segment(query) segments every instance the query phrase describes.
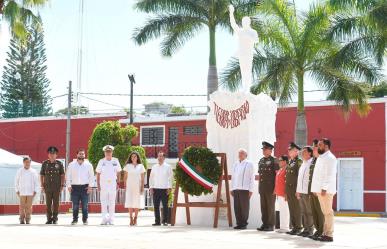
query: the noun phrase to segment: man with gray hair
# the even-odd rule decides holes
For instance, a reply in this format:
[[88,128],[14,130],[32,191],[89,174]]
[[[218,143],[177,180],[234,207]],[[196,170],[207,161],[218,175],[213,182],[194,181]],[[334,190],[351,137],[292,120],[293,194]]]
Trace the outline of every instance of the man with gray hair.
[[253,193],[255,177],[253,164],[247,158],[247,151],[242,148],[238,150],[238,155],[239,159],[233,166],[231,177],[231,194],[234,200],[234,211],[236,219],[237,226],[234,227],[234,229],[246,229],[248,222],[249,213],[250,205],[250,199]]

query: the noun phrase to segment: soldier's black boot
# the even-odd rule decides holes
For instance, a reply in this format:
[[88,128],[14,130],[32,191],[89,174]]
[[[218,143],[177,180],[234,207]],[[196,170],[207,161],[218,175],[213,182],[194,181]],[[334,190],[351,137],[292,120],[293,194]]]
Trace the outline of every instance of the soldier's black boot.
[[262,230],[266,232],[274,231],[274,227],[267,227]]

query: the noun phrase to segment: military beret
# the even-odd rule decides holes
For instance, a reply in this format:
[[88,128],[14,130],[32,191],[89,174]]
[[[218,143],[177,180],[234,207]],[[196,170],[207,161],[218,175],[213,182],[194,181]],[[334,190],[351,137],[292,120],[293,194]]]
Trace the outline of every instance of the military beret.
[[272,149],[275,147],[273,145],[265,141],[263,141],[262,144],[262,149],[269,148],[267,149]]
[[104,146],[102,150],[105,151],[114,151],[114,146],[110,145],[105,145],[107,146]]
[[49,148],[48,146],[47,152],[52,154],[57,153],[58,153],[58,149],[54,146],[50,146]]
[[299,150],[302,148],[293,142],[290,142],[289,145],[288,149],[290,150],[291,149],[297,148],[295,149]]
[[282,160],[288,162],[288,156],[284,155],[283,155],[279,157],[279,160]]

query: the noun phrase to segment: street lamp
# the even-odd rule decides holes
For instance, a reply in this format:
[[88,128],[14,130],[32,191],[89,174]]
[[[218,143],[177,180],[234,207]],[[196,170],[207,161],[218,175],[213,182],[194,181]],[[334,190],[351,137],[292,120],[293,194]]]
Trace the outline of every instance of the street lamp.
[[130,124],[133,124],[133,86],[136,82],[135,81],[134,74],[128,74],[128,76],[130,83]]

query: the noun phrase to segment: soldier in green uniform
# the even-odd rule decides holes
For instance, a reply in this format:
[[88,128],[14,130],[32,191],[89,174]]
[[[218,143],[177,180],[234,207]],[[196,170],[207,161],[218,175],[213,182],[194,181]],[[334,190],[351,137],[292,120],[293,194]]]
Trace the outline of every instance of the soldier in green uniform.
[[318,197],[311,192],[311,187],[315,165],[317,160],[318,155],[319,157],[318,150],[318,140],[317,139],[313,140],[313,158],[312,162],[310,166],[309,177],[309,182],[308,191],[310,198],[310,202],[312,213],[315,229],[316,227],[316,232],[311,236],[308,237],[312,239],[314,240],[318,240],[320,236],[321,237],[323,233],[324,221],[324,216],[322,212],[318,198]]
[[47,149],[49,159],[43,162],[40,173],[41,177],[41,183],[42,191],[44,191],[46,199],[47,215],[47,220],[46,224],[57,224],[58,218],[59,206],[59,202],[60,194],[64,186],[65,174],[63,165],[60,161],[56,160],[58,151],[57,147],[51,146]]
[[286,233],[292,235],[296,235],[300,233],[302,228],[301,225],[301,212],[299,202],[296,196],[297,182],[299,169],[303,161],[298,157],[299,150],[302,149],[298,145],[291,141],[288,148],[289,162],[286,168],[286,180],[285,191],[288,204],[289,208],[290,218],[290,223],[292,230]]
[[274,192],[276,172],[279,169],[278,162],[272,155],[272,153],[274,146],[269,143],[264,141],[262,144],[262,149],[264,157],[260,159],[258,166],[259,180],[259,189],[261,210],[262,226],[256,229],[262,231],[273,231],[275,223],[275,196]]

